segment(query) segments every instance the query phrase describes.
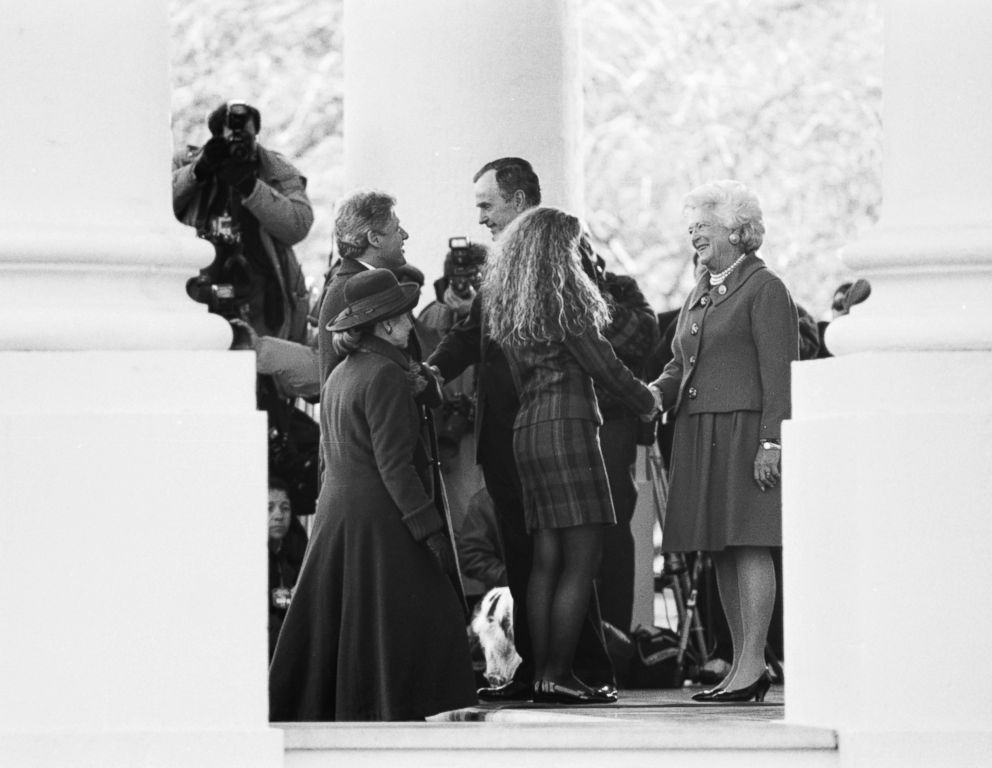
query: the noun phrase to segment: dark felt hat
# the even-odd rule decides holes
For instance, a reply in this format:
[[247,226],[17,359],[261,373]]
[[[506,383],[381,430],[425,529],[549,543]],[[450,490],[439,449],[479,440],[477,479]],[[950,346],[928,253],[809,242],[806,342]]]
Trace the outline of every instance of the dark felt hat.
[[348,280],[344,288],[344,297],[348,306],[327,325],[327,330],[337,332],[371,324],[410,311],[417,304],[420,287],[412,283],[399,283],[395,275],[389,269],[373,269],[356,274]]

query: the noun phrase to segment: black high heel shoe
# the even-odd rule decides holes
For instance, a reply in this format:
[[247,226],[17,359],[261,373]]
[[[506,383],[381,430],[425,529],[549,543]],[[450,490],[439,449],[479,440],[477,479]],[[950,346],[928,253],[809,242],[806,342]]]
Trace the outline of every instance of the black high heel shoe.
[[722,691],[724,689],[716,688],[705,690],[697,693],[692,696],[692,700],[704,702],[708,701],[712,701],[714,696]]
[[746,702],[752,699],[759,703],[763,701],[771,685],[771,678],[766,669],[762,674],[755,682],[746,687],[733,690],[724,690],[715,692],[708,700],[717,703],[740,702]]

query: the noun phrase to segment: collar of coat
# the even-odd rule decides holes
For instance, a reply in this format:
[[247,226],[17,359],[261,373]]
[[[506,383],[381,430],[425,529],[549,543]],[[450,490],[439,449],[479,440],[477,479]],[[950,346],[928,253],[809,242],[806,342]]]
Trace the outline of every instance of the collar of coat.
[[410,362],[406,354],[400,349],[381,338],[368,333],[362,340],[359,345],[359,349],[362,351],[381,355],[394,362],[406,371]]
[[741,263],[725,280],[721,285],[727,289],[722,294],[717,286],[711,286],[709,282],[709,273],[705,271],[691,294],[689,306],[692,308],[698,306],[703,296],[709,296],[708,301],[715,305],[727,300],[754,275],[762,270],[766,269],[766,264],[754,253],[750,253]]
[[354,275],[372,268],[366,265],[358,259],[350,258],[342,258],[335,274],[346,275]]

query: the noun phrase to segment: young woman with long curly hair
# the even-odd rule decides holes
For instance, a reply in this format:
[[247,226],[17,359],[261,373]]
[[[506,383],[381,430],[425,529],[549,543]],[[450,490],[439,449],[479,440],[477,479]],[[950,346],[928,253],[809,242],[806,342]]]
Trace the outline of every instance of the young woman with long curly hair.
[[528,587],[528,619],[533,641],[535,670],[534,699],[562,703],[602,702],[615,700],[585,685],[571,670],[574,652],[601,555],[603,526],[616,523],[597,433],[602,421],[593,388],[593,380],[622,400],[634,412],[649,417],[656,409],[655,395],[620,362],[601,332],[610,320],[609,308],[592,279],[583,271],[578,251],[582,225],[576,217],[553,207],[535,207],[518,216],[503,233],[486,268],[482,290],[485,295],[487,332],[506,354],[521,405],[514,423],[514,451],[521,481],[527,526],[534,539],[533,566]]

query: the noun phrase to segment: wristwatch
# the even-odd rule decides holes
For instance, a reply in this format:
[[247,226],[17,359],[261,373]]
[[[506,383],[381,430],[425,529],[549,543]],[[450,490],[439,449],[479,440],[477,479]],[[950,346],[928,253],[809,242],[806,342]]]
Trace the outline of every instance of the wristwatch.
[[781,450],[781,445],[777,442],[766,440],[760,442],[760,447],[766,450]]

